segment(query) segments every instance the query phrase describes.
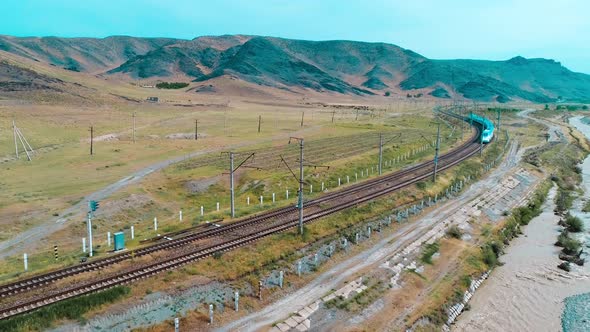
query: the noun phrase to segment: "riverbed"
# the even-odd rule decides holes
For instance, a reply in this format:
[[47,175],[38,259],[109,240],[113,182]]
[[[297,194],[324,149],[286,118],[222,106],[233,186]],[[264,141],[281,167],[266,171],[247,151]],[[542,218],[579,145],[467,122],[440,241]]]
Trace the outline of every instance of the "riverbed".
[[[559,248],[553,246],[561,229],[557,224],[559,218],[553,214],[556,187],[551,190],[540,216],[536,217],[525,228],[522,236],[514,240],[500,260],[504,265],[495,268],[487,281],[480,287],[470,302],[471,310],[464,312],[452,328],[456,331],[561,331],[567,332],[590,331],[590,295],[590,261],[583,267],[572,265],[572,271],[568,273],[556,268],[560,261],[558,257]],[[582,198],[577,200],[571,212],[584,220],[587,230],[578,236],[588,244],[588,231],[590,227],[590,214],[580,211],[584,203]],[[587,158],[582,165],[584,196],[589,197],[590,189],[590,158]],[[569,122],[590,138],[590,125],[583,124],[578,116]]]

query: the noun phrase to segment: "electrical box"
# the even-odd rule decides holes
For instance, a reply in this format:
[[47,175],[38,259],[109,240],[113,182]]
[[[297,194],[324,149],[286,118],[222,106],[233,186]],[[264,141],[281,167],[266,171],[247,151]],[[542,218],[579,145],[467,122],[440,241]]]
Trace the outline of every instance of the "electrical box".
[[124,233],[122,232],[118,232],[114,234],[114,251],[117,251],[125,249],[124,240]]

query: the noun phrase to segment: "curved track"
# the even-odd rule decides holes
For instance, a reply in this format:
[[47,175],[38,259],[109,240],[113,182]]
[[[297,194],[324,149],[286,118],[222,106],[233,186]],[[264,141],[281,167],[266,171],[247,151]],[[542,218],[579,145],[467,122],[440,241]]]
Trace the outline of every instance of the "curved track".
[[[174,269],[187,263],[244,245],[265,237],[297,226],[298,221],[296,217],[297,208],[290,206],[247,218],[215,228],[192,234],[170,241],[136,249],[133,254],[128,252],[96,260],[83,264],[55,271],[23,280],[0,287],[0,294],[4,297],[36,288],[73,275],[98,269],[129,259],[133,255],[145,255],[156,251],[174,249],[182,247],[188,243],[224,234],[228,240],[184,252],[171,257],[130,270],[89,282],[82,283],[57,292],[21,302],[17,300],[14,304],[0,310],[0,319],[6,318],[36,309],[49,304],[85,294],[132,282],[166,270]],[[374,199],[415,183],[431,176],[434,168],[434,161],[426,161],[403,170],[359,183],[325,195],[319,198],[305,202],[305,214],[304,223],[308,223],[323,217]],[[480,147],[477,141],[479,127],[470,141],[439,157],[439,170],[444,170],[468,158],[478,152]]]

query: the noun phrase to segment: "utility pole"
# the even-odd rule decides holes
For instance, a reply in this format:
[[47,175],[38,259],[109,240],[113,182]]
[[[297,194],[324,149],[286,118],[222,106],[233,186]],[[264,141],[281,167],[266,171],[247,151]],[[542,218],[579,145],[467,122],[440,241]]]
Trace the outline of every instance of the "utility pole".
[[90,129],[90,155],[93,155],[93,126],[91,126]]
[[261,115],[259,115],[258,122],[258,133],[260,133],[261,129]]
[[379,160],[378,167],[378,174],[381,175],[382,175],[382,164],[383,146],[383,135],[381,132],[379,135],[380,142],[379,143],[379,155],[378,162]]
[[299,139],[300,145],[300,161],[299,184],[299,194],[298,198],[299,202],[298,207],[299,205],[299,230],[301,235],[303,235],[303,179],[304,175],[303,166],[303,159],[304,139],[302,138]]
[[195,140],[198,140],[198,120],[195,120]]
[[89,257],[92,257],[93,255],[92,235],[92,212],[89,211],[87,215],[87,223],[88,241]]
[[18,160],[19,156],[18,146],[17,137],[17,131],[14,119],[13,121],[13,131],[14,135],[15,149],[16,157]]
[[230,204],[231,218],[235,218],[235,213],[234,192],[234,154],[233,152],[229,152],[230,162],[230,196],[231,194],[230,200]]
[[234,159],[235,153],[233,152],[226,152],[229,154],[230,162],[229,166],[230,186],[230,208],[231,218],[235,218],[235,200],[234,177],[234,172],[247,162],[250,158],[254,157],[254,153],[251,154],[243,161],[236,167],[234,167]]
[[304,121],[304,113],[306,112],[302,112],[301,123],[301,125],[299,126],[303,127]]
[[133,128],[132,133],[133,143],[137,142],[136,141],[136,135],[135,137],[136,129],[136,114],[137,113],[133,112]]
[[437,125],[437,134],[435,150],[434,165],[433,181],[435,184],[438,168],[438,161],[440,146],[440,122],[438,122]]

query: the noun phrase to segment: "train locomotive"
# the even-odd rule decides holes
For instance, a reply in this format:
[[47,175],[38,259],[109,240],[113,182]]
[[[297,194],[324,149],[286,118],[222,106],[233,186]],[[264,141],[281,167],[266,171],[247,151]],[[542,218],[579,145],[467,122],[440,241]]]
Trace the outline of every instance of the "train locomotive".
[[480,125],[482,129],[480,140],[485,144],[489,143],[493,139],[494,133],[495,128],[493,122],[488,119],[484,117],[479,116],[475,114],[471,113],[465,120],[471,123],[476,123]]

